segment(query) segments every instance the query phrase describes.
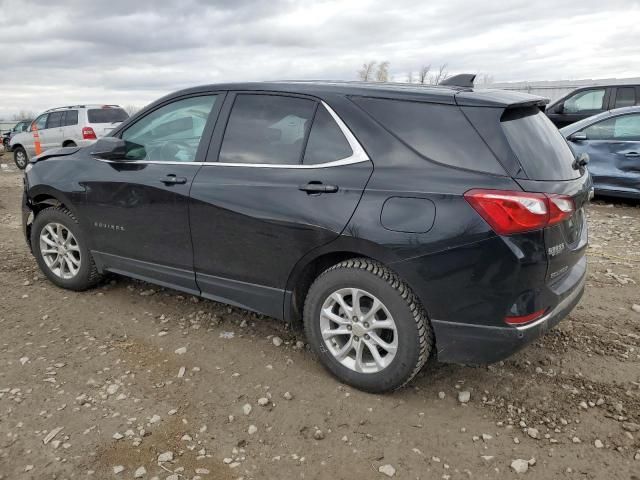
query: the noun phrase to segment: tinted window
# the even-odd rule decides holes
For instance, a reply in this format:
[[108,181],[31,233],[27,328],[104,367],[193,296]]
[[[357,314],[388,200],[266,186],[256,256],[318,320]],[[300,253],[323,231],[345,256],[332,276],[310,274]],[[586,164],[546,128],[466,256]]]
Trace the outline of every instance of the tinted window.
[[580,177],[580,172],[572,167],[574,156],[562,135],[545,114],[535,107],[507,109],[501,119],[501,125],[511,147],[528,177],[534,180],[566,180]]
[[317,102],[299,98],[269,95],[240,94],[236,98],[226,128],[219,156],[219,162],[232,163],[300,164],[304,142]]
[[65,112],[63,111],[56,111],[58,112],[54,112],[50,113],[48,119],[46,128],[54,128],[61,127],[63,124]]
[[212,108],[216,100],[217,95],[209,95],[189,98],[173,102],[160,108],[145,116],[125,130],[121,137],[126,141],[127,149],[126,158],[135,160],[176,161],[194,161],[203,131]]
[[353,152],[348,142],[337,124],[330,114],[323,106],[319,106],[314,119],[307,144],[303,161],[304,164],[314,164],[325,163],[340,160],[351,156]]
[[636,114],[634,115],[628,115],[612,118],[599,122],[583,130],[589,140],[610,140],[633,141],[640,141],[640,115]]
[[109,123],[122,122],[128,118],[128,114],[123,109],[119,108],[115,108],[107,107],[108,108],[92,109],[88,109],[88,122],[93,124],[96,123]]
[[36,128],[39,130],[45,129],[46,127],[47,120],[48,114],[44,114],[36,119],[34,122]]
[[616,90],[615,108],[625,107],[628,106],[632,106],[636,104],[635,87],[618,87]]
[[565,101],[564,106],[564,113],[577,113],[583,111],[603,110],[603,101],[605,93],[605,88],[602,89],[598,89],[579,92]]
[[78,123],[78,111],[76,110],[68,110],[66,112],[64,125],[68,126],[77,125]]
[[451,166],[505,175],[505,171],[457,106],[360,97],[352,99],[386,128],[418,153],[431,160]]

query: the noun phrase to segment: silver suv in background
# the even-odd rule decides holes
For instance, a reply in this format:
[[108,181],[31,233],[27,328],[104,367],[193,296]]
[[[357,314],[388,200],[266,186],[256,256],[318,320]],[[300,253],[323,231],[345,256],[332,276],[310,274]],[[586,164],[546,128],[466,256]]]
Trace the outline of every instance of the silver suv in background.
[[61,147],[85,146],[93,143],[99,138],[105,136],[122,122],[128,118],[126,111],[117,105],[76,105],[47,110],[36,118],[27,131],[16,135],[10,141],[10,147],[14,153],[14,160],[19,169],[24,169],[30,158],[38,154],[36,147],[36,135],[40,144],[39,151],[43,152],[49,149]]

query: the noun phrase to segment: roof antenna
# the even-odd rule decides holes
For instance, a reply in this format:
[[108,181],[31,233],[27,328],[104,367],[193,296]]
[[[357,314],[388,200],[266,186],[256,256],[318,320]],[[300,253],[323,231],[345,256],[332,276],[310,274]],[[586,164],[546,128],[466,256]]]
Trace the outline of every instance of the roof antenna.
[[439,83],[439,85],[473,88],[476,74],[458,74],[445,79]]

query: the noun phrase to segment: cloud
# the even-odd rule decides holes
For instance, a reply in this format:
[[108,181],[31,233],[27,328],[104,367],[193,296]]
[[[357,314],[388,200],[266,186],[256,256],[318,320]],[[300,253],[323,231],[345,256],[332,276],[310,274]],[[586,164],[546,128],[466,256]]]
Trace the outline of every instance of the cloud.
[[360,65],[367,60],[390,60],[393,79],[404,80],[409,72],[416,72],[422,65],[447,63],[449,72],[480,72],[490,74],[496,81],[626,77],[639,75],[637,47],[640,43],[640,31],[636,26],[640,11],[639,1],[597,0],[540,1],[514,0],[506,6],[503,1],[443,0],[428,2],[421,0],[349,0],[315,0],[299,1],[277,0],[152,0],[93,2],[82,0],[4,0],[0,22],[0,51],[2,55],[0,118],[22,109],[39,111],[53,106],[81,102],[112,103],[143,105],[167,93],[191,85],[229,81],[316,78],[353,80]]

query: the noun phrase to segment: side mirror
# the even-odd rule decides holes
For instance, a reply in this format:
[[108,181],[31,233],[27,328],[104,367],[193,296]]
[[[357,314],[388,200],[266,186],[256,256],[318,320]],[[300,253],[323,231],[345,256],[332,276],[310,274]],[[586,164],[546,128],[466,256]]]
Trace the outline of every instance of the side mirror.
[[575,159],[572,166],[574,170],[579,170],[587,166],[589,162],[590,158],[588,154],[584,153],[583,153],[576,157]]
[[90,154],[96,158],[108,160],[126,160],[126,142],[120,138],[114,137],[102,137],[92,146]]
[[587,140],[587,136],[585,132],[583,131],[579,131],[581,132],[576,132],[572,134],[568,137],[568,140],[574,142],[586,141]]
[[555,113],[560,114],[564,113],[564,102],[562,102],[558,104],[555,109]]

